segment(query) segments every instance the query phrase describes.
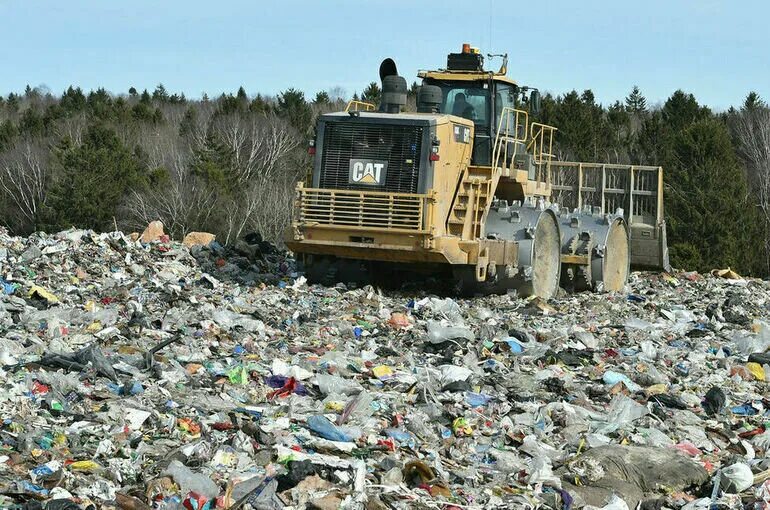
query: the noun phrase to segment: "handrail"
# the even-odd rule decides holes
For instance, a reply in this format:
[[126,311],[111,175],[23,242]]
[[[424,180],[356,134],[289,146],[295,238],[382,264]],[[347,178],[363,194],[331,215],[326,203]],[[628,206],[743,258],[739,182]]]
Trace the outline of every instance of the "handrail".
[[[504,164],[509,160],[508,155],[508,146],[511,141],[514,145],[514,151],[511,158],[516,157],[517,145],[518,142],[526,142],[529,134],[529,125],[528,112],[509,107],[504,107],[501,112],[495,139],[493,150],[493,168],[499,167],[500,159],[502,155]],[[513,126],[513,134],[511,137],[511,129]]]
[[551,161],[554,156],[553,147],[553,136],[556,130],[554,126],[546,125],[541,123],[533,122],[530,127],[531,139],[527,146],[527,150],[531,150],[534,162],[537,167],[536,181],[540,182],[551,183],[550,167]]
[[361,111],[361,107],[363,107],[363,111],[373,111],[377,108],[374,104],[363,101],[353,100],[348,102],[344,112],[355,111]]
[[531,135],[531,139],[528,144],[527,149],[533,151],[533,158],[536,164],[542,164],[546,162],[544,158],[548,158],[548,163],[553,156],[553,135],[557,128],[549,125],[533,122],[530,127]]

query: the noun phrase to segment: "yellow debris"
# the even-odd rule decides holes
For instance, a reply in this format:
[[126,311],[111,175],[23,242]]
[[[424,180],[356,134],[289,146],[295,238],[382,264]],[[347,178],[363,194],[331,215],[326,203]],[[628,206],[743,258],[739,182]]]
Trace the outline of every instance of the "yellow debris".
[[663,394],[667,392],[667,388],[665,384],[655,384],[650,386],[645,390],[648,396]]
[[753,362],[749,362],[746,366],[751,373],[754,377],[756,379],[760,381],[765,381],[765,375],[764,368],[760,364]]
[[49,303],[58,303],[59,299],[53,294],[47,290],[37,285],[33,285],[30,289],[28,293],[28,297],[38,297],[44,299]]
[[388,377],[393,375],[393,369],[386,365],[380,365],[372,369],[373,374],[378,378]]

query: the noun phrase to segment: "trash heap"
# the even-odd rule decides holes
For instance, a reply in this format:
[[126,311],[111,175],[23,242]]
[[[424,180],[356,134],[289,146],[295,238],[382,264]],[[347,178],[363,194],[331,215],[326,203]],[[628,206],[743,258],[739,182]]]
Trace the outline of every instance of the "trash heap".
[[0,507],[54,510],[98,509],[264,509],[551,508],[657,509],[770,508],[770,439],[767,382],[770,378],[770,327],[767,323],[770,285],[723,270],[713,275],[634,273],[625,293],[564,295],[547,302],[508,295],[461,299],[421,292],[309,286],[288,257],[253,235],[227,249],[205,235],[173,243],[159,230],[141,235],[76,230],[18,238],[0,231],[0,360],[1,364]]

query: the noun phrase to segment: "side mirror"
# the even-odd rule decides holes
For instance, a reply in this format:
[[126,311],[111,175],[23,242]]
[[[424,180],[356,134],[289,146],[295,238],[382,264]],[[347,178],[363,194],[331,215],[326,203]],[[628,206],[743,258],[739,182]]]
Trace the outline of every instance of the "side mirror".
[[541,98],[540,94],[538,90],[532,90],[529,100],[529,113],[532,115],[539,115],[541,108]]

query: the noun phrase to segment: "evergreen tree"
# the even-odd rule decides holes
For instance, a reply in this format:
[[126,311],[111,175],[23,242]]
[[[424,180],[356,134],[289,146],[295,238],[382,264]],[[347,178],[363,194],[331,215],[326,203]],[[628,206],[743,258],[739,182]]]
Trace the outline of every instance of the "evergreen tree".
[[204,146],[197,148],[194,153],[193,174],[215,184],[221,189],[227,189],[232,181],[228,177],[232,170],[232,152],[212,134],[208,133]]
[[7,108],[9,112],[14,113],[18,112],[20,105],[20,101],[19,96],[13,93],[9,93],[7,100]]
[[23,113],[19,121],[19,129],[20,133],[32,137],[41,137],[45,132],[45,126],[43,117],[36,108],[32,107],[26,109]]
[[625,99],[625,105],[627,110],[632,113],[637,115],[645,113],[647,109],[646,98],[642,94],[638,86],[634,85],[631,92]]
[[103,88],[99,88],[95,91],[91,91],[88,96],[86,102],[91,111],[93,116],[99,119],[107,119],[111,117],[113,112],[112,109],[112,98]]
[[7,120],[0,122],[0,152],[4,151],[12,145],[13,141],[18,135],[18,131],[17,129],[11,120]]
[[362,93],[361,98],[362,101],[368,102],[376,105],[380,103],[381,95],[381,90],[379,85],[375,82],[370,82],[370,84],[366,87]]
[[766,108],[767,104],[755,91],[751,91],[747,96],[744,101],[743,106],[744,109],[750,111],[756,110],[760,108]]
[[235,113],[241,111],[245,106],[245,104],[235,96],[231,95],[222,94],[218,100],[218,109],[217,113],[221,115],[226,115]]
[[305,134],[309,131],[312,120],[312,110],[305,100],[304,93],[293,88],[281,93],[278,97],[278,111],[279,115],[288,120],[300,133]]
[[113,130],[99,125],[92,125],[86,131],[82,145],[76,146],[70,141],[66,139],[60,143],[55,154],[62,174],[52,188],[46,213],[50,229],[57,230],[74,226],[104,231],[113,228],[113,219],[116,215],[119,206],[128,189],[140,189],[145,182],[140,162],[134,156],[121,142]]
[[672,131],[678,131],[697,121],[708,117],[711,113],[709,109],[705,107],[701,107],[693,95],[686,93],[681,90],[677,90],[672,95],[665,103],[661,111],[664,121]]
[[325,91],[319,91],[316,95],[314,100],[312,101],[316,105],[327,105],[331,103],[331,100],[328,93]]
[[129,88],[128,92],[131,97],[133,97],[137,96],[137,89],[133,86]]
[[673,266],[690,270],[707,271],[716,267],[731,267],[741,272],[748,272],[755,266],[757,257],[761,256],[761,251],[753,237],[758,225],[756,212],[751,204],[747,202],[747,186],[744,173],[736,157],[728,131],[724,123],[712,118],[703,118],[692,123],[674,134],[671,143],[671,157],[666,168],[666,211],[671,260]]
[[190,135],[194,133],[197,117],[197,113],[196,109],[191,106],[186,109],[186,110],[184,115],[180,123],[179,133],[181,137],[185,137]]
[[237,92],[236,96],[239,101],[246,102],[248,101],[248,97],[245,90],[243,86],[240,86]]
[[64,111],[69,112],[82,111],[87,105],[87,100],[80,87],[74,88],[71,85],[63,94],[59,102],[59,104]]
[[152,95],[152,99],[161,102],[165,102],[169,100],[169,95],[164,85],[162,83],[157,85]]
[[256,113],[260,113],[264,114],[268,113],[272,110],[272,106],[264,97],[259,94],[257,94],[251,102],[249,106],[249,111]]

